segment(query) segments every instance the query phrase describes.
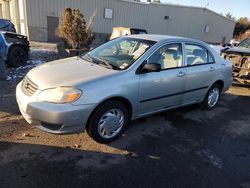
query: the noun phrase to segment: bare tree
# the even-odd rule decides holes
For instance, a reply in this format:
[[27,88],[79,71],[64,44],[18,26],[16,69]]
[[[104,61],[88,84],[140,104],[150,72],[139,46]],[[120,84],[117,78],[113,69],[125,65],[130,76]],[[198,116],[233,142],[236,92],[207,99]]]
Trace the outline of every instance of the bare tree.
[[89,45],[91,44],[94,39],[93,29],[94,21],[96,17],[97,13],[97,10],[95,10],[92,15],[88,23],[87,24],[86,28],[87,36],[87,40],[86,44]]
[[236,36],[236,37],[241,35],[246,31],[249,29],[250,29],[250,20],[248,18],[244,17],[243,17],[238,20],[237,21],[234,32],[234,36]]
[[86,22],[84,18],[83,13],[82,15],[79,9],[75,9],[73,12],[72,28],[71,32],[71,36],[69,38],[73,48],[75,49],[79,49],[81,45],[86,43],[87,36],[86,27]]
[[97,12],[97,11],[94,12],[91,17],[87,25],[83,15],[78,8],[73,10],[70,8],[66,8],[60,20],[60,23],[58,29],[58,33],[57,31],[58,36],[67,41],[67,43],[71,45],[73,49],[79,49],[82,45],[87,46],[93,41],[94,37],[93,33],[92,33],[94,22]]
[[66,8],[64,11],[63,15],[61,15],[60,20],[59,27],[58,25],[57,33],[56,33],[59,37],[64,39],[69,42],[67,39],[70,38],[72,26],[73,14],[72,9],[70,8]]
[[234,21],[236,21],[236,18],[229,12],[225,14],[226,17]]

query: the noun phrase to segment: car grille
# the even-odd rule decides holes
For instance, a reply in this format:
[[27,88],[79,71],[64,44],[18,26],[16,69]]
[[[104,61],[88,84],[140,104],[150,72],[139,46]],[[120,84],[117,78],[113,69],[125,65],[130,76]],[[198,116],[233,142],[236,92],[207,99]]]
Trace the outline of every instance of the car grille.
[[35,93],[38,88],[38,86],[34,83],[26,76],[23,80],[22,85],[22,90],[26,95],[31,96]]

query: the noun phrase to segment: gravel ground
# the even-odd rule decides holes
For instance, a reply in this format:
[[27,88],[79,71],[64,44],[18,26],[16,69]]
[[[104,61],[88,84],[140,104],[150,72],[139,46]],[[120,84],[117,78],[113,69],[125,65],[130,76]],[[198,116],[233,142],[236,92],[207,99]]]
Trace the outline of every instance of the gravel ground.
[[196,105],[169,111],[131,122],[130,126],[119,140],[107,145],[97,143],[92,140],[84,133],[69,135],[52,135],[33,128],[27,124],[20,114],[15,99],[15,87],[22,76],[5,81],[0,81],[0,187],[131,187],[209,187],[233,187],[250,188],[250,117],[249,113],[250,99],[250,89],[239,85],[232,86],[228,92],[223,95],[218,107],[210,111],[202,110]]

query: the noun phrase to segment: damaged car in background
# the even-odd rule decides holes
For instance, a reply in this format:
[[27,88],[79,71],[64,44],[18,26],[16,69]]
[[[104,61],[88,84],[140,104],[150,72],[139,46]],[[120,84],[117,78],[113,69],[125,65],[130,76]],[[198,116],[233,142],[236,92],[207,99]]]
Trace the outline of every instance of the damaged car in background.
[[29,42],[26,36],[10,32],[2,31],[0,33],[0,37],[2,38],[4,42],[0,46],[0,48],[4,48],[5,50],[4,57],[3,57],[5,62],[8,67],[17,67],[25,65],[29,57],[29,55],[30,47]]
[[248,38],[244,40],[236,47],[228,48],[226,48],[221,51],[224,58],[224,59],[231,60],[233,63],[233,75],[235,80],[241,83],[246,84],[250,84],[250,38]]

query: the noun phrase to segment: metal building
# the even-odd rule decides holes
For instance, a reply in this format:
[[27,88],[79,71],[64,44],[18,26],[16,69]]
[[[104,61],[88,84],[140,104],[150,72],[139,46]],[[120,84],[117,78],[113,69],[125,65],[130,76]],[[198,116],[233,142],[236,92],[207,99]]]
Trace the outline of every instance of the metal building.
[[97,14],[94,25],[94,31],[100,37],[111,33],[112,27],[119,26],[138,28],[145,29],[150,33],[157,34],[164,34],[190,37],[212,43],[220,43],[224,37],[228,43],[232,38],[235,22],[225,17],[206,8],[185,6],[168,4],[148,3],[140,3],[129,0],[0,0],[0,16],[11,19],[17,27],[17,31],[21,33],[29,36],[30,40],[41,41],[54,41],[58,40],[55,34],[55,30],[58,26],[59,18],[65,8],[70,7],[74,9],[79,8],[84,15],[86,20],[90,18],[94,11],[97,11]]

